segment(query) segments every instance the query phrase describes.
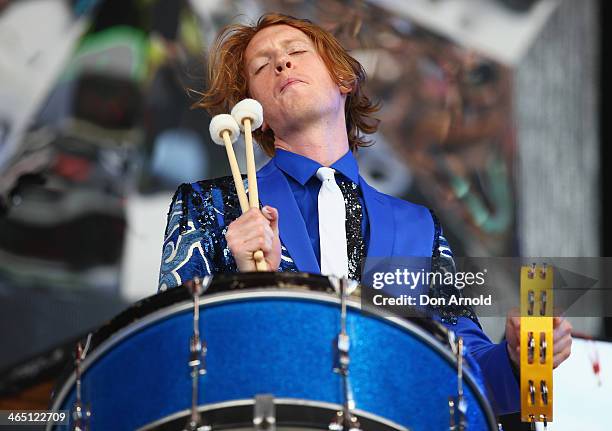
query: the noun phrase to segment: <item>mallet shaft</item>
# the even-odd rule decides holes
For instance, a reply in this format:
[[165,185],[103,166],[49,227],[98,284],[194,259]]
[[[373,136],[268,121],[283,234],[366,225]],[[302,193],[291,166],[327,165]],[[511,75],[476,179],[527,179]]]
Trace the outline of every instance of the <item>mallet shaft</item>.
[[246,212],[249,208],[249,204],[240,171],[230,138],[228,130],[223,130],[222,134],[232,174],[239,200],[241,208],[242,213]]

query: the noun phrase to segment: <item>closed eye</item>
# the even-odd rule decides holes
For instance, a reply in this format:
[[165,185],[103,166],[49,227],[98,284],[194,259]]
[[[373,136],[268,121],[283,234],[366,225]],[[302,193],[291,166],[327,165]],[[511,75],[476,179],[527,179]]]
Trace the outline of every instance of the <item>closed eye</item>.
[[264,64],[257,69],[254,74],[257,75],[266,65],[267,67],[267,63],[265,64]]
[[293,51],[288,54],[290,55],[299,54],[307,52],[304,50],[296,50],[298,51]]

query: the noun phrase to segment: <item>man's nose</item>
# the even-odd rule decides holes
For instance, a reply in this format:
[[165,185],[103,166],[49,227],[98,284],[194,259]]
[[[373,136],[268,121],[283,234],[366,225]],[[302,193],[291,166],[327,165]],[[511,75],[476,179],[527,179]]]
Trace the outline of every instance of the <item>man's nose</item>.
[[284,57],[278,59],[276,65],[275,69],[277,73],[279,73],[286,69],[290,69],[292,68],[292,64],[290,58],[286,56],[282,56]]

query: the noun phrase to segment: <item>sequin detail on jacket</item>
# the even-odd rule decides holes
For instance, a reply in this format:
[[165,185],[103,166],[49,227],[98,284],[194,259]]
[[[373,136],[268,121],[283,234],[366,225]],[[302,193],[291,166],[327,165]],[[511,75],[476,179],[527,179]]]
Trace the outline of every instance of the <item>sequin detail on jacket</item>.
[[[451,273],[456,273],[456,268],[452,252],[446,239],[443,235],[437,216],[430,210],[434,223],[435,230],[434,237],[434,243],[432,249],[432,272]],[[448,305],[441,307],[437,306],[431,307],[439,316],[444,323],[456,325],[458,317],[466,317],[472,319],[479,327],[480,325],[477,316],[472,307],[464,305]],[[462,292],[454,286],[432,282],[430,286],[429,296],[437,298],[444,298],[447,305],[451,296],[462,297]]]
[[[163,246],[159,280],[159,291],[178,286],[195,277],[224,272],[238,272],[236,263],[227,245],[225,234],[230,223],[241,215],[240,207],[232,177],[228,176],[179,186],[172,200],[168,214]],[[281,244],[281,260],[279,271],[290,271],[297,272],[297,268],[285,247]],[[244,178],[245,188],[249,186]]]

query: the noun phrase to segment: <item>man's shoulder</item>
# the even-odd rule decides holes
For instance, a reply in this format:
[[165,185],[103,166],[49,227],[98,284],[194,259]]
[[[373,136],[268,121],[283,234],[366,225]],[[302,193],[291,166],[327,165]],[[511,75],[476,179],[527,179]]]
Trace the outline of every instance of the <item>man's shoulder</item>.
[[[199,180],[199,181],[189,184],[190,187],[195,190],[202,193],[210,192],[214,190],[219,190],[223,192],[231,192],[235,193],[235,185],[232,176],[223,176],[210,179]],[[242,175],[243,181],[247,176]]]
[[[173,198],[171,206],[181,205],[184,211],[193,207],[201,211],[213,211],[213,207],[224,211],[239,205],[235,186],[232,175],[214,178],[201,180],[189,183],[184,183],[178,186]],[[244,175],[242,180],[246,181]]]
[[173,214],[182,215],[183,225],[189,220],[197,220],[197,226],[205,225],[209,228],[213,225],[222,227],[237,218],[241,213],[240,206],[232,176],[223,176],[179,185],[172,200],[169,216]]
[[426,206],[403,199],[381,192],[366,183],[366,187],[369,187],[375,194],[378,199],[390,206],[394,213],[400,216],[408,216],[420,218],[431,219],[432,217],[432,211]]
[[[188,199],[198,195],[206,196],[216,191],[220,192],[223,194],[235,194],[235,185],[232,176],[223,176],[209,179],[204,179],[189,183],[183,183],[178,186],[175,193],[175,199]],[[246,177],[243,174],[243,181]]]
[[401,210],[406,211],[410,211],[425,214],[430,214],[430,209],[424,205],[412,202],[404,199],[389,195],[385,195],[389,200],[391,205],[396,206]]

